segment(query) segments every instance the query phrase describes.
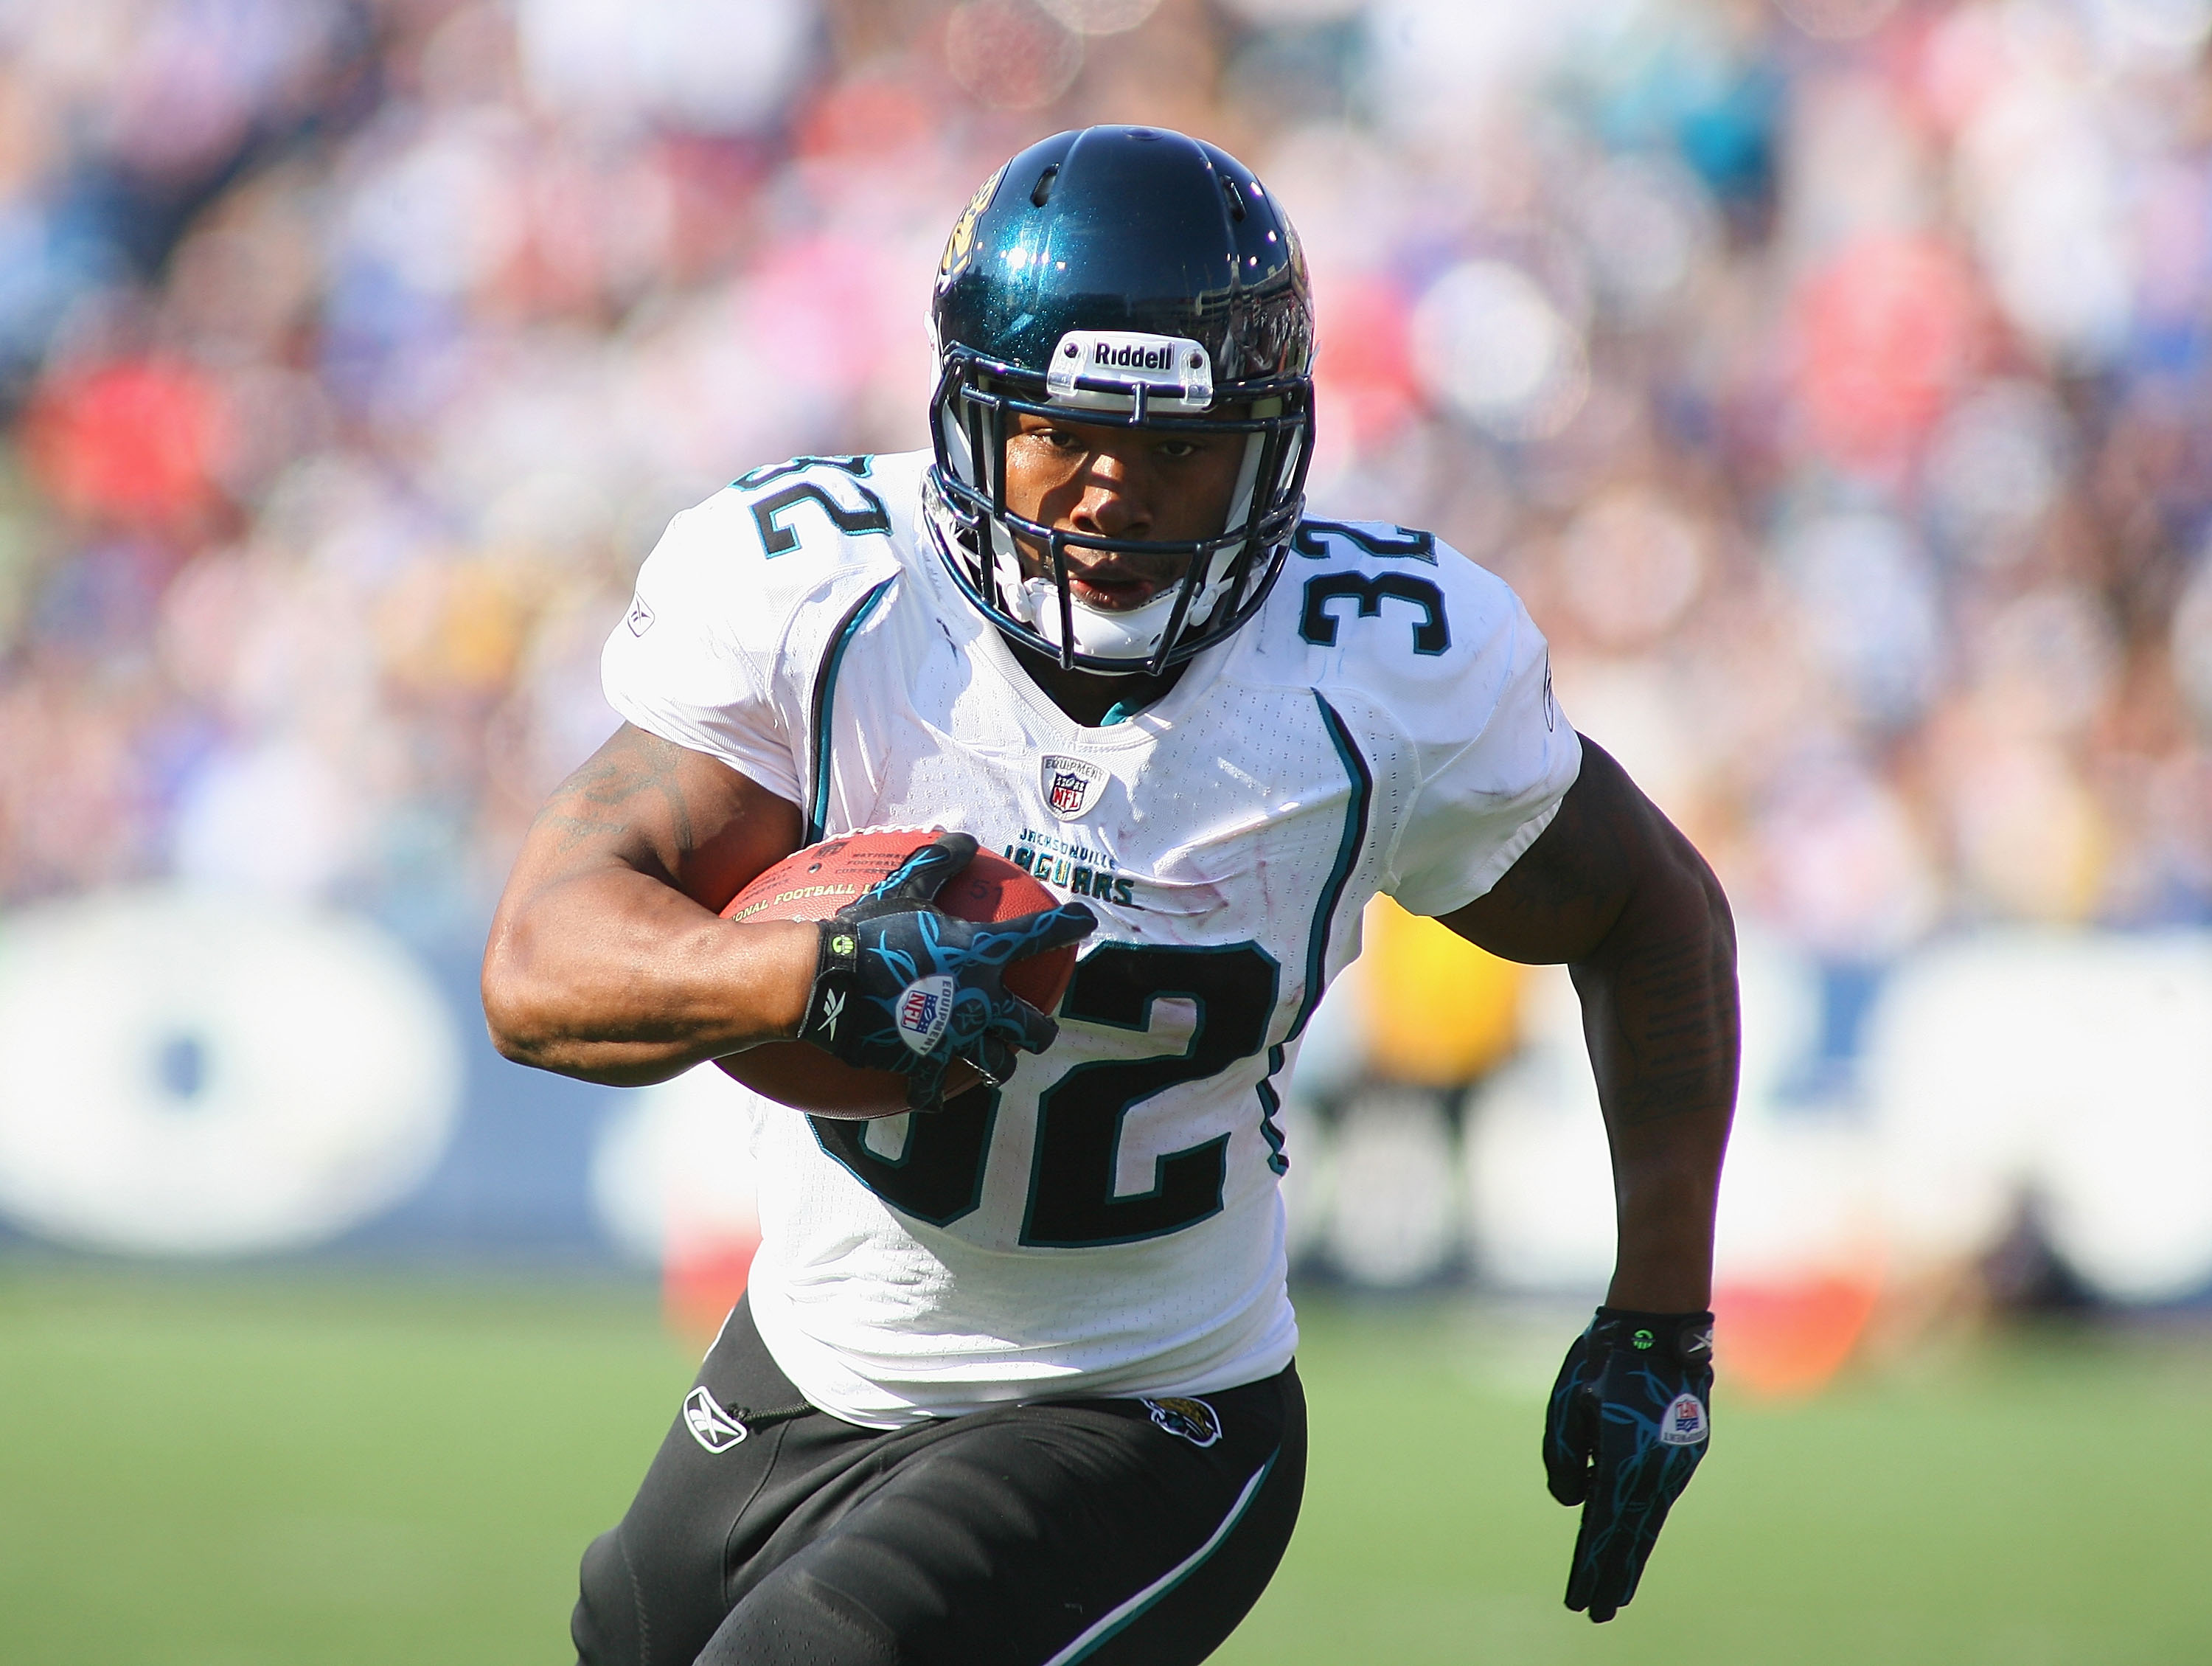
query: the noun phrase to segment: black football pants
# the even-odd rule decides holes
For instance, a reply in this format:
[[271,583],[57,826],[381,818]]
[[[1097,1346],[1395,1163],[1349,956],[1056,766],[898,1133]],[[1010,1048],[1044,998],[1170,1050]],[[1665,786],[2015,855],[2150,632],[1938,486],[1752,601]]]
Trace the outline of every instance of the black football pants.
[[1194,1666],[1217,1648],[1259,1597],[1286,1547],[1302,1497],[1306,1443],[1304,1397],[1294,1371],[1193,1401],[1086,1400],[1007,1406],[890,1432],[860,1428],[810,1408],[769,1357],[742,1301],[703,1363],[696,1384],[623,1520],[586,1550],[572,1631],[582,1666]]

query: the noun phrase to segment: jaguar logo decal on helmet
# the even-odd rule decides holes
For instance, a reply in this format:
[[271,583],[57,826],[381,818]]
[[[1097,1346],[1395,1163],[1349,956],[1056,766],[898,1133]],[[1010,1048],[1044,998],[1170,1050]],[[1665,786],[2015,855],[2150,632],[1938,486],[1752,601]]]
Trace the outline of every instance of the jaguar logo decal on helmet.
[[988,208],[1009,166],[1004,163],[977,190],[954,224],[939,263],[939,276],[940,283],[957,274],[967,264],[974,248],[975,223]]

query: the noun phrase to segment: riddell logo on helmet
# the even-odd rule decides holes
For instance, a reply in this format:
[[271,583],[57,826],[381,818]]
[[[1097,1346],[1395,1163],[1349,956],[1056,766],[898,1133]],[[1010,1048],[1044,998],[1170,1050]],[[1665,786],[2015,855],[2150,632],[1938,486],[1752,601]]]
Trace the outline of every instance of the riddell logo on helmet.
[[1126,342],[1119,345],[1101,339],[1092,344],[1091,362],[1094,367],[1154,370],[1171,370],[1176,368],[1174,347],[1166,342],[1153,344]]
[[1212,402],[1212,363],[1205,346],[1194,339],[1137,331],[1083,330],[1068,331],[1060,337],[1048,362],[1047,378],[1049,396],[1060,402],[1124,408],[1138,386],[1146,389],[1148,398],[1170,409],[1204,409]]

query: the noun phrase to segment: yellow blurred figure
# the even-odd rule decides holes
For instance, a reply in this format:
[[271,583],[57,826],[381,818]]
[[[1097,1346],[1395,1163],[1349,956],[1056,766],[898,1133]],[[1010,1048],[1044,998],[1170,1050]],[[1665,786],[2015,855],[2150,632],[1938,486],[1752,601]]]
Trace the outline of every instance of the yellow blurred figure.
[[1365,910],[1361,993],[1370,1068],[1377,1078],[1391,1082],[1440,1087],[1460,1086],[1487,1073],[1518,1045],[1523,969],[1475,947],[1431,919],[1410,914],[1388,897],[1377,895]]

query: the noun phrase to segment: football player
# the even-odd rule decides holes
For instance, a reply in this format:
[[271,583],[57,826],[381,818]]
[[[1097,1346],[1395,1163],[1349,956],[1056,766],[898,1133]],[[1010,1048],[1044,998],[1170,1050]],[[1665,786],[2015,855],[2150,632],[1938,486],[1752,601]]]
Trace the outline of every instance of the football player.
[[[935,282],[932,448],[915,455],[803,459],[754,471],[671,524],[605,653],[605,685],[624,727],[553,796],[525,844],[492,930],[483,985],[492,1032],[508,1057],[603,1083],[647,1083],[768,1040],[801,1037],[848,1062],[906,1071],[911,1110],[873,1122],[807,1116],[731,1091],[732,1139],[750,1118],[764,1235],[750,1277],[625,1518],[587,1550],[573,1633],[587,1663],[1193,1663],[1212,1652],[1261,1593],[1292,1529],[1306,1452],[1279,1178],[1299,1153],[1279,1113],[1302,1032],[1378,891],[1504,957],[1572,967],[1612,1146],[1620,1247],[1608,1300],[1570,1350],[1543,1432],[1551,1489],[1583,1509],[1567,1602],[1601,1620],[1630,1599],[1659,1525],[1707,1445],[1711,1225],[1738,1052],[1732,925],[1711,871],[1602,750],[1577,736],[1553,698],[1546,642],[1507,586],[1424,532],[1304,517],[1302,486],[1313,442],[1313,315],[1298,240],[1262,182],[1218,149],[1168,131],[1097,127],[1028,148],[986,180],[954,227]],[[945,828],[875,892],[830,922],[730,925],[716,910],[756,873],[823,836],[869,827]],[[1065,901],[1006,929],[953,921],[929,900],[974,841],[1008,854]],[[848,1016],[889,1011],[921,976],[950,979],[975,1019],[930,1043]],[[999,986],[1008,958],[1085,939],[1055,1024]],[[985,1079],[948,1100],[938,1090],[956,1049]]]

